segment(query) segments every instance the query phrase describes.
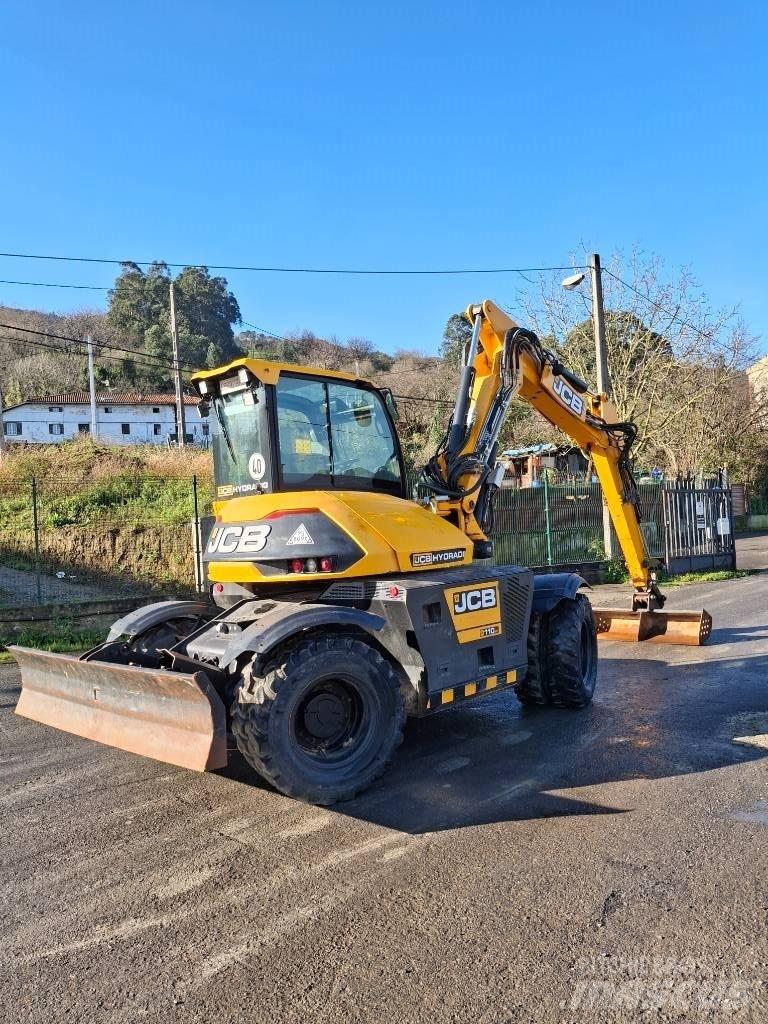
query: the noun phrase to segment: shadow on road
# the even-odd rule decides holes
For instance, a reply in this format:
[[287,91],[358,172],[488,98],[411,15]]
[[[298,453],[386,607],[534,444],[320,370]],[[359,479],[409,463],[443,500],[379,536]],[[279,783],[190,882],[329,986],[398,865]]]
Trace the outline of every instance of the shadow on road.
[[743,642],[748,642],[768,639],[768,625],[756,625],[754,626],[741,626],[726,628],[713,629],[710,640],[711,645],[726,643]]
[[[768,751],[732,743],[735,736],[744,734],[744,724],[768,714],[768,655],[720,660],[714,655],[676,664],[674,660],[602,656],[596,698],[590,707],[576,711],[522,708],[510,690],[407,724],[405,739],[388,772],[371,789],[352,802],[334,805],[336,813],[404,832],[418,834],[502,822],[561,817],[623,814],[633,810],[633,798],[589,790],[606,784],[641,779],[660,779],[708,771],[763,757]],[[222,785],[221,802],[236,801],[239,783],[264,792],[263,814],[269,816],[272,791],[233,749],[228,768],[218,773]],[[2,694],[12,707],[19,690],[14,685]],[[718,631],[724,635],[751,633],[751,628]]]
[[[588,787],[627,780],[664,778],[711,770],[765,756],[765,751],[734,745],[729,719],[744,713],[768,712],[768,656],[678,665],[661,659],[605,659],[594,703],[581,711],[521,709],[511,691],[407,725],[405,741],[388,773],[372,789],[353,801],[333,807],[338,813],[414,834],[517,820],[626,813],[632,810],[631,802],[621,806],[599,794],[589,794]],[[253,785],[253,774],[236,752],[225,775],[230,779]]]

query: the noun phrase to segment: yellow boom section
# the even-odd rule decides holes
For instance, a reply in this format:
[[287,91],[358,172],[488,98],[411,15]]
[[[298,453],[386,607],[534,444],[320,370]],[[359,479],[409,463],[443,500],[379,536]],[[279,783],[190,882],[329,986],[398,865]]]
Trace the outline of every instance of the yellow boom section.
[[[522,350],[518,360],[515,396],[525,401],[578,445],[592,460],[634,587],[645,590],[651,582],[644,541],[632,495],[628,494],[620,470],[622,438],[605,428],[619,419],[613,404],[604,394],[588,392],[580,394],[554,374],[550,365],[541,366],[529,352]],[[483,305],[484,320],[481,330],[481,339],[500,360],[507,332],[518,326],[493,303],[487,300]],[[481,381],[476,386],[478,399],[482,400],[486,385]]]
[[[489,299],[480,305],[468,307],[464,316],[474,325],[479,317],[479,332],[473,357],[470,397],[467,419],[468,429],[460,452],[455,457],[460,459],[478,451],[494,405],[507,386],[508,398],[517,397],[528,403],[547,420],[561,430],[591,457],[635,588],[645,592],[653,583],[636,509],[621,472],[623,436],[609,428],[617,419],[615,408],[605,395],[588,392],[578,393],[559,375],[554,373],[552,364],[524,347],[518,348],[514,366],[508,365],[510,332],[518,331],[517,323]],[[464,496],[435,502],[435,510],[441,515],[452,518],[473,539],[485,539],[485,534],[474,515],[478,504],[477,491]],[[480,459],[457,479],[462,491],[472,491],[486,468]],[[438,456],[443,474],[448,477],[448,453]]]

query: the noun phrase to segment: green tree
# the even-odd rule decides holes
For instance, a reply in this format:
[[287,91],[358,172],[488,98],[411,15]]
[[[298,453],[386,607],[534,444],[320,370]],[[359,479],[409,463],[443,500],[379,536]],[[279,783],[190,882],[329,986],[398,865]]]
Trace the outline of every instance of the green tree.
[[462,364],[464,350],[472,335],[472,327],[462,314],[454,314],[448,320],[445,326],[439,351],[442,358],[452,367],[456,367]]
[[[641,373],[645,365],[658,363],[664,366],[672,360],[673,353],[670,341],[662,334],[647,327],[639,317],[631,311],[609,310],[605,315],[606,346],[610,376],[620,378]],[[590,318],[579,323],[568,332],[562,346],[553,338],[543,338],[544,345],[556,348],[566,364],[594,386],[596,379],[596,357],[593,322]]]
[[[175,300],[180,362],[187,366],[201,367],[212,365],[210,360],[215,358],[217,365],[243,354],[235,340],[232,325],[241,322],[239,306],[223,277],[211,276],[206,267],[185,267],[175,279]],[[144,271],[135,263],[125,263],[109,295],[108,323],[123,333],[135,339],[140,349],[157,362],[156,368],[143,369],[142,374],[146,382],[156,386],[167,386],[171,381],[170,365],[172,360],[170,320],[170,270],[164,262],[154,262]]]

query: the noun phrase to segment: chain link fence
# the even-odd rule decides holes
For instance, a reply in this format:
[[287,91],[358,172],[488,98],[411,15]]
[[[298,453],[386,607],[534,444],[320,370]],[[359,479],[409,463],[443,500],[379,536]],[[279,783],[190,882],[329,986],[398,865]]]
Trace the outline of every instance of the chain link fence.
[[192,593],[195,586],[195,533],[193,525],[201,510],[210,508],[210,487],[198,485],[197,478],[168,479],[143,476],[103,479],[91,484],[65,477],[30,479],[4,485],[0,494],[0,607],[57,604],[73,604],[111,598]]
[[[0,607],[79,603],[121,597],[157,599],[169,595],[185,596],[204,586],[200,546],[201,522],[212,513],[211,485],[194,477],[165,478],[142,475],[131,478],[126,475],[89,484],[65,477],[26,480],[4,485],[0,497]],[[602,494],[599,484],[552,484],[545,478],[540,487],[502,489],[498,494],[493,538],[495,563],[544,567],[599,562],[604,560]],[[639,491],[641,526],[650,556],[665,556],[665,484],[640,484]],[[620,550],[614,536],[614,552]],[[722,537],[714,537],[722,548]],[[691,528],[696,533],[696,516]]]

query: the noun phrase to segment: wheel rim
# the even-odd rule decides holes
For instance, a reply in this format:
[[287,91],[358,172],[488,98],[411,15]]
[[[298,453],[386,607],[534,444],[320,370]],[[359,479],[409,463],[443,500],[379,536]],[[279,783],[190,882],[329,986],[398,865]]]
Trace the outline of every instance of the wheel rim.
[[319,763],[339,762],[354,756],[367,732],[363,702],[359,692],[348,680],[333,678],[318,681],[304,694],[295,711],[293,724],[296,740],[304,755]]

